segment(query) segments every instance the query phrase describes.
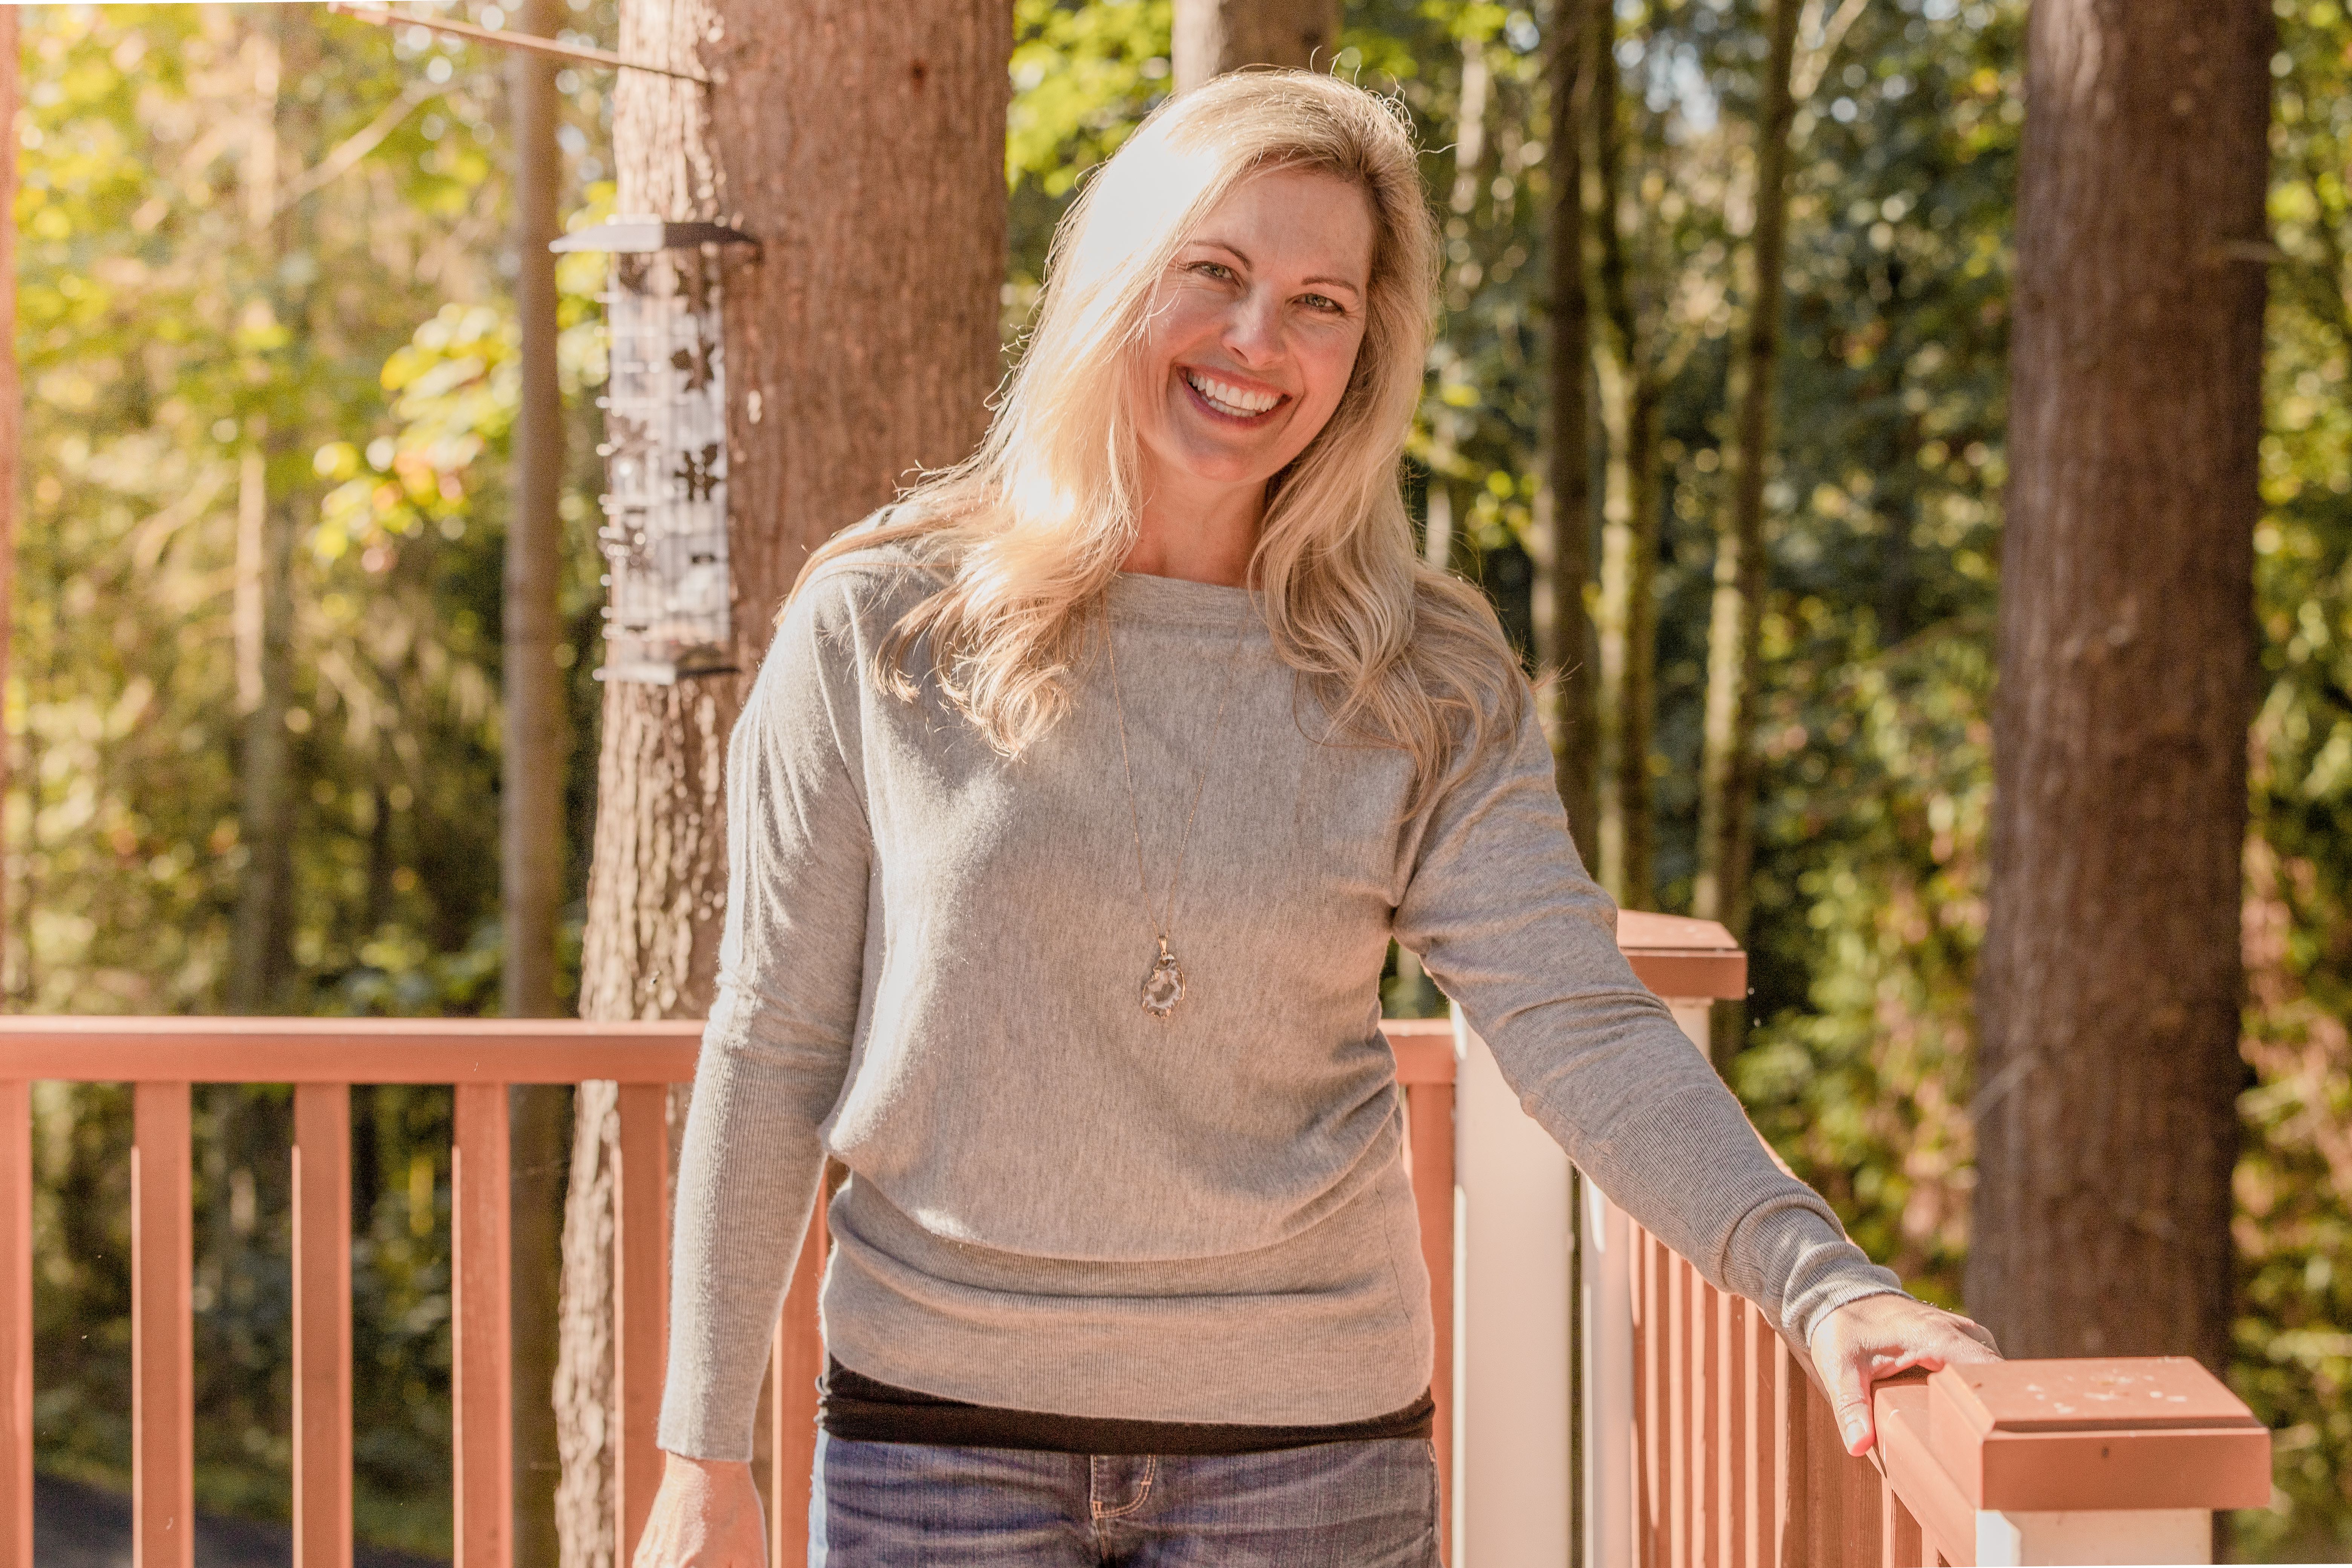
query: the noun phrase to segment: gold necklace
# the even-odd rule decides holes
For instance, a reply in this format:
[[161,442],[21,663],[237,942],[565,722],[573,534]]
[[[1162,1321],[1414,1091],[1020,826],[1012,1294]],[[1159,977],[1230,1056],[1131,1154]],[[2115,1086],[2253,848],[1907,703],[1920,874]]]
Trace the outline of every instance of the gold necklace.
[[[1164,920],[1154,907],[1149,889],[1116,655],[1107,599],[1103,617],[1104,638],[1113,689],[1136,858],[1139,888],[1159,949],[1141,987],[1141,1005],[1148,1013],[1164,1021],[1186,994],[1185,975],[1171,944],[1177,894],[1192,830],[1205,787],[1209,764],[1204,758],[1197,778],[1193,798],[1180,838],[1179,852],[1169,883]],[[1225,679],[1206,750],[1213,758],[1213,748],[1231,697],[1248,622],[1245,616],[1237,630],[1233,651],[1228,655]]]

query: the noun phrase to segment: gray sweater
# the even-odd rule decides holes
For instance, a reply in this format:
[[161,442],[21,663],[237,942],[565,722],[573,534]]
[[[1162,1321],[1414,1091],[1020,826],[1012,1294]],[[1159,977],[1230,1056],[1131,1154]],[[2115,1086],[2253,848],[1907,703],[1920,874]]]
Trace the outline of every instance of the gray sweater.
[[[1433,1343],[1391,1056],[1380,1031],[1378,984],[1391,937],[1413,952],[1486,1040],[1526,1108],[1604,1190],[1716,1283],[1757,1301],[1796,1343],[1834,1306],[1897,1286],[1850,1243],[1823,1201],[1775,1166],[1731,1096],[1617,950],[1612,904],[1585,873],[1569,837],[1545,739],[1530,721],[1400,826],[1411,766],[1394,749],[1325,742],[1327,714],[1279,661],[1246,591],[1129,574],[1109,594],[1147,867],[1163,890],[1201,763],[1208,769],[1172,929],[1189,994],[1164,1021],[1139,1002],[1157,946],[1139,891],[1108,671],[1097,656],[1072,672],[1069,714],[1016,762],[998,756],[928,682],[914,703],[877,689],[870,662],[898,616],[941,579],[887,546],[841,559],[806,586],[784,620],[730,743],[728,783],[730,882],[718,994],[704,1037],[678,1180],[670,1352],[660,1444],[691,1458],[746,1459],[770,1335],[829,1152],[850,1173],[828,1211],[836,1245],[822,1295],[830,1352],[868,1377],[954,1399],[1032,1411],[1164,1421],[1315,1424],[1360,1420],[1404,1407],[1429,1384]],[[1204,758],[1228,658],[1238,659],[1221,733]]]

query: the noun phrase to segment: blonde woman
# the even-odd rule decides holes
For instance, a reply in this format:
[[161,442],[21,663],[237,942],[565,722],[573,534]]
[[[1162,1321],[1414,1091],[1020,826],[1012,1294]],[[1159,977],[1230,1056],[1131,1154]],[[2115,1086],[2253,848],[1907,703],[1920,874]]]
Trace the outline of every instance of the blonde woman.
[[1485,601],[1418,561],[1398,486],[1400,455],[1422,383],[1434,248],[1411,139],[1386,101],[1326,77],[1268,72],[1222,78],[1168,104],[1098,173],[1058,233],[1036,331],[981,452],[814,557],[788,606],[730,752],[730,892],[719,996],[705,1036],[678,1189],[671,1361],[659,1439],[670,1457],[637,1568],[753,1568],[763,1557],[749,1454],[765,1349],[827,1153],[845,1166],[822,1301],[829,1352],[811,1520],[812,1562],[834,1568],[887,1564],[1423,1565],[1437,1562],[1428,1299],[1377,986],[1392,937],[1466,1010],[1532,1113],[1603,1188],[1718,1283],[1758,1301],[1822,1373],[1857,1451],[1869,1441],[1867,1381],[1893,1368],[1986,1357],[1969,1324],[1913,1300],[1847,1241],[1823,1201],[1775,1167],[1722,1085],[1618,953],[1612,905],[1579,864],[1525,681]]

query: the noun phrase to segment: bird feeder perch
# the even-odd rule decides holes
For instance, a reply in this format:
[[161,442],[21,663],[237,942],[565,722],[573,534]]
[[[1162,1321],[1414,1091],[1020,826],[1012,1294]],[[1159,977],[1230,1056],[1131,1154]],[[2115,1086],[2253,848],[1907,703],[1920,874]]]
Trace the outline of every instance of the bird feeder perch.
[[568,235],[553,243],[556,251],[604,251],[615,258],[605,305],[610,336],[608,387],[599,405],[605,412],[607,479],[599,542],[607,562],[606,657],[596,679],[662,685],[732,669],[726,493],[727,438],[719,248],[729,244],[756,244],[749,236],[718,224],[624,217]]

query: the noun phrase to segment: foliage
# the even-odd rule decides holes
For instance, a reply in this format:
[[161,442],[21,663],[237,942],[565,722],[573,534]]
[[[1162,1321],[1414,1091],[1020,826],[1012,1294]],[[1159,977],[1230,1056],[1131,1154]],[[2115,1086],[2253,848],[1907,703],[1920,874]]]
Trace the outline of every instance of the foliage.
[[[22,1011],[170,1013],[221,1006],[229,913],[245,865],[237,797],[251,681],[252,525],[267,503],[294,508],[295,963],[291,1005],[314,1012],[473,1012],[496,997],[499,615],[505,450],[515,399],[512,321],[497,258],[504,240],[500,61],[414,28],[383,29],[295,8],[40,7],[23,28],[17,346],[26,387],[25,501],[5,715],[11,743],[6,991]],[[446,1091],[356,1090],[355,1394],[362,1433],[356,1505],[362,1536],[426,1551],[447,1548]],[[198,1494],[202,1506],[263,1516],[287,1513],[289,1304],[284,1090],[201,1089],[196,1104]],[[37,1447],[43,1466],[122,1484],[129,1466],[124,1096],[111,1088],[47,1085],[38,1102]],[[599,586],[589,541],[597,469],[586,394],[602,376],[593,257],[564,266],[565,389],[573,398],[572,522],[575,890],[584,874]],[[575,206],[598,206],[604,100],[572,78],[565,126]]]
[[2352,159],[2352,21],[2336,0],[2280,3],[2270,216],[2282,259],[2273,269],[2267,367],[2269,419],[2262,453],[2265,515],[2256,532],[2256,607],[2263,632],[2264,691],[2252,736],[2253,788],[2244,931],[2250,990],[2244,1049],[2255,1083],[2242,1100],[2248,1142],[2237,1173],[2237,1241],[2242,1286],[2235,1384],[2276,1431],[2278,1495],[2270,1512],[2242,1517],[2241,1543],[2271,1557],[2310,1560],[2352,1558],[2352,1045],[2346,1035],[2352,1004],[2352,405],[2346,398],[2352,361],[2352,214],[2346,184]]

